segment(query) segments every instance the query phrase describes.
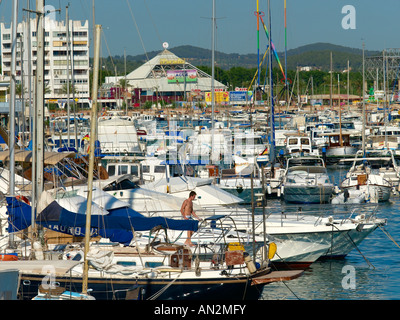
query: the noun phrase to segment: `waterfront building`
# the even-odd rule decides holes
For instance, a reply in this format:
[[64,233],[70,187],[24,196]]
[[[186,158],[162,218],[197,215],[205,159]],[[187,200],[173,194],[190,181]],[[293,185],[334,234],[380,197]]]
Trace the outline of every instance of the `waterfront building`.
[[[167,103],[183,101],[193,102],[200,101],[205,101],[211,89],[212,76],[195,67],[184,59],[179,57],[165,48],[165,49],[148,61],[130,73],[126,75],[126,81],[132,94],[131,97],[133,105],[148,101],[157,102],[162,100]],[[104,87],[118,87],[120,79],[125,79],[125,77],[106,77],[106,83]],[[214,79],[214,87],[217,93],[226,91],[227,86]],[[215,94],[217,100],[223,94]],[[224,102],[215,100],[218,102]]]
[[[90,96],[89,87],[89,24],[87,20],[85,22],[69,20],[69,27],[67,29],[65,21],[56,21],[46,16],[45,21],[45,82],[46,86],[45,91],[45,99],[51,102],[57,102],[62,108],[65,104],[67,96],[66,88],[68,80],[70,84],[70,97],[72,100],[72,83],[76,101],[82,104],[87,103]],[[17,84],[23,80],[25,93],[27,91],[29,78],[33,82],[33,77],[29,77],[28,71],[29,53],[29,47],[31,48],[32,74],[34,77],[36,73],[37,43],[36,32],[36,19],[30,19],[30,36],[28,33],[28,23],[24,21],[18,24],[17,31],[16,78]],[[4,81],[10,81],[11,63],[11,24],[8,28],[4,23],[0,23],[1,35],[1,46],[2,76]],[[69,30],[69,38],[67,31]]]

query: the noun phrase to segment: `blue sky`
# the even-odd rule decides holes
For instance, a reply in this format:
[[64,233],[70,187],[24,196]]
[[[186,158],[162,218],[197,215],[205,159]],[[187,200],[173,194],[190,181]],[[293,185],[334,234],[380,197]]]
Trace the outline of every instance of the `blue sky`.
[[[123,54],[125,48],[127,55],[136,55],[155,50],[162,50],[162,42],[168,42],[170,48],[186,44],[211,49],[211,30],[212,0],[95,0],[95,23],[103,25],[102,56]],[[317,42],[326,42],[360,49],[364,40],[366,49],[371,50],[380,50],[400,47],[400,20],[398,16],[400,9],[400,0],[375,1],[371,0],[287,0],[287,44],[289,49]],[[255,13],[257,0],[216,0],[217,29],[216,34],[216,49],[223,52],[244,54],[257,52],[257,34]],[[61,9],[61,13],[54,14],[57,20],[65,20],[65,6],[70,4],[69,15],[72,20],[87,20],[92,26],[92,0],[47,0],[46,4]],[[271,0],[272,38],[278,51],[284,51],[284,0]],[[342,8],[346,5],[353,5],[356,11],[356,30],[346,30],[342,28]],[[8,25],[11,20],[11,8],[12,0],[3,0],[0,6],[0,20]],[[267,40],[264,31],[260,30],[260,52],[266,48]],[[260,11],[267,13],[268,0],[259,0]],[[21,8],[26,6],[28,0],[20,0],[20,21],[23,14]],[[35,1],[31,0],[31,8],[35,8]],[[268,23],[267,14],[263,20]]]

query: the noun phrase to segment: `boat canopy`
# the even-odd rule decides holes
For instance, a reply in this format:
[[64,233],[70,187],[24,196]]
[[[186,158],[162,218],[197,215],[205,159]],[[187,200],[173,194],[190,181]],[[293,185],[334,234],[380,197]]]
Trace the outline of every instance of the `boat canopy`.
[[[127,245],[133,240],[133,231],[147,231],[160,226],[167,229],[178,230],[186,230],[197,231],[198,227],[198,220],[178,220],[162,217],[146,217],[127,206],[117,205],[123,203],[117,200],[118,204],[109,205],[107,210],[96,211],[91,216],[91,235],[107,238],[114,242],[118,242]],[[56,231],[76,236],[85,236],[86,222],[86,211],[81,210],[77,212],[72,212],[61,205],[66,201],[54,200],[37,215],[36,222],[46,228]],[[7,207],[9,227],[8,232],[16,232],[25,229],[31,225],[31,206],[13,197],[7,197]],[[83,202],[88,200],[80,196],[74,196],[74,206],[69,208],[84,208]]]
[[[69,157],[73,157],[77,154],[74,152],[44,152],[44,164],[47,165],[55,165],[65,158]],[[16,151],[15,152],[15,161],[18,162],[32,162],[32,151],[22,150],[18,150]],[[10,161],[10,153],[7,149],[7,151],[4,151],[0,152],[0,161]]]

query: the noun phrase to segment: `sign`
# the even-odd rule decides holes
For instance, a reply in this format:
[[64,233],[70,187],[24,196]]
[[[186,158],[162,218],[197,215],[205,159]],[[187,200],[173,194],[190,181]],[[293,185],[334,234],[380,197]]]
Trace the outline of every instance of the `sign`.
[[172,59],[167,59],[163,58],[162,60],[161,58],[159,64],[162,65],[167,65],[184,64],[185,62],[185,60],[180,58]]
[[[218,91],[214,93],[214,101],[217,103],[228,102],[229,100],[229,93],[224,91]],[[211,103],[212,101],[211,92],[206,92],[205,95],[205,101]]]
[[231,102],[242,102],[251,101],[252,97],[252,92],[250,91],[248,92],[244,91],[232,91],[230,92],[229,93],[229,98]]
[[190,69],[186,70],[169,70],[167,71],[167,75],[168,83],[172,84],[175,83],[183,83],[185,80],[188,84],[189,83],[197,82],[197,71],[194,69]]

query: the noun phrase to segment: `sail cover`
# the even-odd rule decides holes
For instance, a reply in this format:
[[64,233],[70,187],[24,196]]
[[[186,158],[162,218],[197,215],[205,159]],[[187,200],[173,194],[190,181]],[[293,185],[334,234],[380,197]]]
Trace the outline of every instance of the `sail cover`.
[[[107,238],[113,241],[125,244],[129,244],[133,238],[133,231],[147,231],[160,226],[167,229],[196,231],[198,228],[198,221],[194,220],[178,220],[161,217],[146,217],[132,209],[128,207],[120,207],[113,209],[109,209],[107,214],[97,214],[91,215],[91,236],[99,236]],[[36,218],[36,223],[52,230],[77,236],[85,236],[86,222],[86,214],[78,213],[70,211],[61,206],[57,201],[53,201],[44,208]],[[9,232],[15,232],[23,229],[27,227],[31,224],[31,207],[28,205],[12,197],[7,197],[9,220],[11,228],[9,226]]]

